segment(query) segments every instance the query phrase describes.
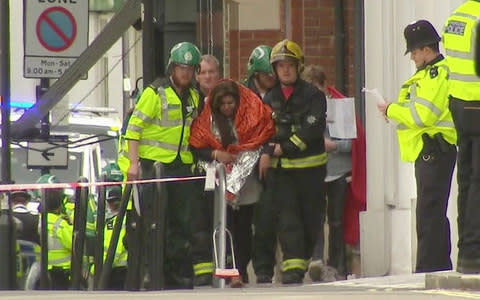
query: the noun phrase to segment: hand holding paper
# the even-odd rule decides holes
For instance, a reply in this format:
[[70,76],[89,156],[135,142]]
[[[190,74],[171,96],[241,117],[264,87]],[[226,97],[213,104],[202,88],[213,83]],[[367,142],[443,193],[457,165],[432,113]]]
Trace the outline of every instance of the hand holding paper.
[[372,94],[376,100],[377,103],[376,104],[379,111],[381,112],[385,119],[388,124],[388,118],[386,114],[387,113],[387,109],[389,104],[380,93],[377,88],[372,89],[368,89],[364,87],[362,90],[363,92]]
[[375,98],[377,102],[377,104],[383,103],[387,103],[386,102],[383,96],[382,96],[377,88],[372,89],[368,89],[364,87],[363,89],[362,87],[362,92],[368,93],[372,94]]

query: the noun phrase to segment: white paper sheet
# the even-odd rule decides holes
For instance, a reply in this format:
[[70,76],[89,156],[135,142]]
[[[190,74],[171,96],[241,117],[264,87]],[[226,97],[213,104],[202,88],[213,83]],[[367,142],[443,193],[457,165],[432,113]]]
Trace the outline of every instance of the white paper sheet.
[[327,99],[327,124],[329,132],[331,137],[343,139],[353,139],[357,137],[355,117],[355,107],[354,98],[336,98],[334,99]]

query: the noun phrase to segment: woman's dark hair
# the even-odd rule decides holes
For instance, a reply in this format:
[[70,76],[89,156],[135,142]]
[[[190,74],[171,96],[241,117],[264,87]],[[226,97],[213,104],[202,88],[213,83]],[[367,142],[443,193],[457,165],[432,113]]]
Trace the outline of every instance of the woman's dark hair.
[[210,96],[212,115],[213,119],[217,125],[219,130],[223,147],[226,147],[234,142],[235,138],[234,131],[228,117],[223,115],[220,110],[223,98],[226,96],[231,96],[235,99],[236,108],[238,108],[240,99],[240,93],[238,85],[233,81],[222,81],[215,86],[212,90]]

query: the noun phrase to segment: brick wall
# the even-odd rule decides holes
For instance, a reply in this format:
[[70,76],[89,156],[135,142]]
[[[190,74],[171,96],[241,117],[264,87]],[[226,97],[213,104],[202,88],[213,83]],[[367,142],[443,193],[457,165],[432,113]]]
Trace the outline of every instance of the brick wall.
[[[291,0],[291,32],[293,40],[301,45],[304,51],[306,64],[320,64],[326,72],[328,84],[335,85],[337,59],[335,48],[335,0]],[[281,0],[281,7],[279,13],[281,24],[281,30],[231,30],[228,35],[230,48],[228,52],[229,70],[231,74],[224,74],[238,81],[245,76],[248,58],[253,48],[261,44],[273,45],[286,37],[284,11],[285,0]],[[354,95],[354,70],[353,66],[354,58],[353,40],[354,10],[354,0],[344,0],[345,57],[344,58],[346,95]]]
[[265,45],[272,46],[284,38],[284,33],[279,30],[232,30],[230,33],[230,77],[236,80],[246,77],[248,59],[253,49],[259,45]]

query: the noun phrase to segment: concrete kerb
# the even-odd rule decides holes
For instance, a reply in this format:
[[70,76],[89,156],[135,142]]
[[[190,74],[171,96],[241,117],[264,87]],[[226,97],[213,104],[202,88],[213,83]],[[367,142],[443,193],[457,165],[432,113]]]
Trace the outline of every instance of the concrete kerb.
[[445,271],[441,272],[429,273],[425,275],[425,289],[450,289],[473,290],[480,290],[480,274],[463,274],[453,271]]

